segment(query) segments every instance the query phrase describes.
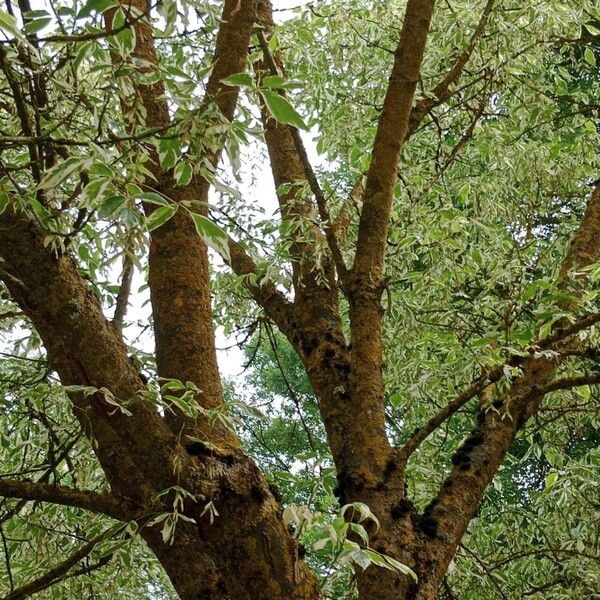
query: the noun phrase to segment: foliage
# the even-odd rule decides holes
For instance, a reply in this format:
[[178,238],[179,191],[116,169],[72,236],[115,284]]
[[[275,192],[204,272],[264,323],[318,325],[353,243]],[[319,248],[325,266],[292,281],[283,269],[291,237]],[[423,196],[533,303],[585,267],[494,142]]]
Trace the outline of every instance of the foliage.
[[[136,269],[130,316],[122,328],[132,360],[149,380],[148,396],[163,414],[176,407],[189,416],[206,415],[237,433],[284,503],[283,518],[302,545],[329,598],[355,597],[354,568],[375,565],[404,572],[409,568],[369,546],[374,517],[367,506],[339,505],[334,465],[319,406],[296,351],[250,298],[247,287],[271,284],[293,299],[292,264],[299,262],[298,244],[310,239],[316,211],[280,222],[264,181],[264,134],[260,106],[279,123],[293,125],[312,140],[320,167],[317,174],[334,218],[347,212],[352,216],[340,248],[349,263],[357,246],[359,205],[350,192],[367,170],[405,3],[374,0],[322,1],[292,10],[267,44],[285,66],[285,74],[254,78],[254,65],[263,55],[260,36],[254,36],[245,72],[231,75],[223,83],[242,92],[233,122],[203,101],[220,14],[216,3],[166,0],[151,7],[160,63],[155,68],[135,53],[136,36],[130,22],[142,15],[118,9],[109,36],[104,31],[102,12],[118,5],[108,0],[51,0],[20,15],[0,9],[0,214],[9,202],[44,228],[48,248],[70,252],[108,315],[116,310],[128,261]],[[385,411],[389,438],[398,447],[475,377],[530,351],[532,342],[548,337],[560,324],[597,310],[600,279],[598,262],[586,269],[586,290],[566,291],[558,276],[569,242],[583,215],[599,166],[600,30],[596,3],[547,0],[531,6],[511,0],[495,8],[461,78],[443,103],[435,104],[403,148],[390,219],[384,300]],[[600,390],[592,383],[549,393],[539,413],[519,432],[465,535],[440,592],[442,599],[593,598],[600,575],[598,523],[600,502]],[[158,377],[147,310],[149,234],[182,215],[190,215],[197,234],[213,249],[214,319],[228,337],[239,336],[248,364],[243,380],[227,381],[228,413],[198,407],[194,383]],[[62,386],[31,323],[2,286],[0,290],[0,476],[102,491],[108,486],[93,452],[93,440],[82,435]],[[50,598],[175,598],[175,592],[157,561],[131,527],[117,529],[112,519],[74,508],[4,499],[0,507],[0,532],[6,569],[0,570],[0,587],[7,592],[36,578],[103,531],[107,534],[68,576],[39,595]],[[406,484],[410,500],[423,511],[451,469],[451,456],[475,427],[479,405],[475,398],[431,434],[410,459]],[[464,0],[437,5],[416,101],[436,99],[431,91],[469,45],[484,3]],[[210,206],[194,197],[179,203],[156,190],[155,159],[180,188],[199,178],[212,184]],[[146,111],[134,90],[164,82],[173,124],[167,128],[146,126]],[[560,367],[560,377],[598,373],[598,329],[590,328],[580,339],[597,354],[575,355]],[[148,515],[149,523],[162,524],[165,541],[172,543],[188,492],[168,488],[162,494],[174,498],[173,511]],[[236,239],[258,265],[258,273],[232,274],[229,235]],[[305,181],[280,185],[279,196],[293,191],[297,205],[313,196]],[[490,390],[492,405],[521,373],[509,368]],[[42,80],[48,96],[36,106],[26,99],[30,78]],[[44,165],[32,159],[32,146],[49,141]],[[317,279],[330,250],[315,244]],[[226,157],[218,170],[208,160],[223,144]],[[24,132],[20,109],[27,112],[38,129]],[[218,520],[219,506],[208,501],[203,512]],[[347,318],[348,304],[340,293],[341,313]],[[128,407],[110,396],[117,411]]]

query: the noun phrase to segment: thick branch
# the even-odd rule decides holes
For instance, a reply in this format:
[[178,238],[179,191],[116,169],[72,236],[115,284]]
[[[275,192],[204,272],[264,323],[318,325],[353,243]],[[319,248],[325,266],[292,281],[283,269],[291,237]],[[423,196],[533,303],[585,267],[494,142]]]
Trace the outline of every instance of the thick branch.
[[420,71],[435,0],[408,0],[403,25],[398,46],[396,50],[394,63],[376,133],[370,167],[368,171],[362,212],[360,221],[356,255],[353,270],[358,277],[371,278],[377,281],[381,280],[390,213],[400,154],[408,129],[408,122],[417,84],[420,79]]
[[[425,534],[428,551],[438,556],[437,576],[431,576],[421,587],[421,593],[425,594],[438,586],[440,580],[480,502],[486,488],[492,480],[517,433],[532,415],[539,410],[544,394],[563,384],[565,380],[550,381],[563,357],[559,350],[576,348],[581,340],[568,334],[581,330],[581,322],[597,322],[598,313],[583,319],[574,326],[562,326],[560,340],[556,339],[552,344],[559,352],[549,357],[542,356],[529,358],[523,363],[521,376],[517,378],[504,398],[500,411],[490,410],[482,413],[479,424],[458,451],[453,458],[454,466],[434,500],[426,510],[427,524]],[[566,276],[571,264],[586,267],[594,261],[600,251],[600,194],[597,186],[590,196],[584,217],[574,235],[561,270],[559,282],[567,286]],[[539,345],[544,346],[549,345],[548,338]],[[590,380],[574,379],[586,383]]]
[[[503,377],[506,367],[517,367],[526,361],[526,357],[520,356],[515,356],[505,364],[497,366],[474,381],[469,387],[430,418],[423,427],[419,428],[407,441],[401,450],[401,457],[406,461],[427,437],[433,433],[438,427],[459,410],[470,400],[478,395],[488,386],[497,382]],[[563,344],[575,334],[588,328],[600,321],[600,312],[588,315],[566,326],[559,328],[552,334],[533,343],[529,350],[529,356],[533,357],[540,349],[552,349],[559,344]],[[541,388],[537,391],[542,392],[545,388]],[[584,385],[584,383],[575,385]]]
[[538,391],[542,394],[546,394],[555,391],[568,389],[572,389],[576,387],[587,385],[596,385],[600,384],[600,375],[596,374],[587,374],[576,376],[559,378],[539,388]]
[[[292,126],[284,126],[283,129],[287,129],[290,135],[307,182],[316,200],[319,213],[326,240],[339,276],[343,280],[347,274],[347,270],[332,223],[327,206],[327,200],[314,171],[298,129]],[[277,64],[269,49],[268,43],[263,33],[259,31],[258,36],[265,61],[269,68],[271,75],[280,75]],[[285,90],[280,90],[281,95],[285,96]],[[264,128],[269,126],[268,119]]]
[[95,492],[41,483],[21,481],[12,479],[0,479],[0,496],[30,501],[39,501],[85,509],[94,512],[107,515],[116,519],[126,519],[127,514],[131,515],[131,511],[127,510],[126,501],[112,494]]

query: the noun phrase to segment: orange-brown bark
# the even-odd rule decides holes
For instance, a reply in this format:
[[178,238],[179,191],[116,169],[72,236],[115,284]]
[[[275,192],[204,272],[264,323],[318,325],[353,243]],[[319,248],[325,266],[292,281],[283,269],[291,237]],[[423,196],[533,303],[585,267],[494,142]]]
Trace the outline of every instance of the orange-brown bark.
[[[340,502],[364,501],[381,521],[380,530],[371,532],[371,546],[411,566],[419,575],[418,583],[403,575],[374,567],[356,572],[360,598],[432,600],[468,524],[518,430],[538,409],[545,393],[553,389],[552,378],[561,358],[528,358],[519,363],[523,371],[502,401],[502,411],[481,412],[479,424],[454,458],[455,463],[442,488],[423,514],[418,514],[405,495],[406,462],[422,440],[456,410],[486,387],[484,378],[438,414],[402,450],[391,447],[385,429],[380,296],[385,288],[384,263],[389,219],[402,144],[435,103],[443,101],[461,73],[492,11],[493,0],[487,3],[472,42],[434,91],[438,100],[413,104],[434,4],[433,0],[409,0],[375,141],[364,193],[355,261],[350,273],[341,268],[321,205],[319,226],[311,221],[316,209],[311,198],[296,198],[296,182],[306,179],[319,204],[318,185],[295,132],[271,118],[263,107],[262,117],[275,185],[292,184],[291,192],[279,196],[283,220],[307,219],[309,236],[293,240],[294,300],[289,302],[272,283],[248,286],[249,291],[298,351],[316,395],[337,471]],[[152,511],[169,509],[168,499],[157,507],[156,494],[176,485],[184,488],[197,500],[185,502],[184,514],[196,522],[179,521],[173,546],[164,545],[159,527],[141,527],[142,535],[165,569],[182,599],[320,599],[318,581],[299,557],[297,543],[284,526],[278,505],[254,462],[243,454],[234,433],[210,425],[205,417],[193,422],[181,413],[163,418],[144,392],[145,386],[129,359],[119,331],[104,318],[100,304],[78,272],[74,259],[46,248],[42,229],[10,206],[0,216],[1,279],[40,334],[52,365],[64,384],[107,389],[131,416],[106,400],[101,391],[88,396],[72,393],[75,414],[91,440],[113,494],[91,495],[70,490],[5,484],[5,492],[80,506],[126,520]],[[184,209],[151,234],[149,274],[159,376],[194,382],[201,390],[197,401],[206,409],[218,408],[223,401],[215,350],[208,254]],[[222,79],[245,68],[249,43],[257,21],[271,28],[270,6],[262,0],[226,0],[204,106],[215,105],[226,120],[233,118],[239,90],[221,84]],[[560,275],[562,287],[570,285],[569,271],[591,264],[600,251],[600,189],[598,185],[590,196],[587,211],[569,249]],[[160,192],[175,202],[198,200],[207,205],[209,182],[197,176],[186,186],[176,186],[171,172],[159,169],[157,154],[151,153]],[[163,86],[160,82],[135,89],[147,112],[146,126],[163,127],[171,125]],[[158,62],[150,26],[138,21],[135,54],[152,65]],[[230,240],[231,266],[237,274],[257,273],[255,264],[238,243]],[[340,309],[335,263],[349,306],[351,345],[347,345]],[[200,436],[218,449],[185,449],[186,433]],[[572,335],[545,339],[549,349],[576,347]],[[217,168],[222,145],[197,158]],[[201,513],[207,500],[214,503],[220,515],[213,524]],[[129,4],[145,11],[145,1],[132,0]],[[330,251],[322,258],[317,253],[326,242]],[[125,497],[125,514],[114,502]],[[131,105],[124,99],[125,118]]]

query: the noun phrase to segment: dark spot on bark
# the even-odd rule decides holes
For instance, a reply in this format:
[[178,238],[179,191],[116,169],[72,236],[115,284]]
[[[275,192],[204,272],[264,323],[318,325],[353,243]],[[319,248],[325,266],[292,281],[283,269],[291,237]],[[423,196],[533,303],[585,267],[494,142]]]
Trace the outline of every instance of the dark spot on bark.
[[332,331],[327,331],[324,336],[327,341],[331,342],[335,341],[335,338],[331,332]]
[[257,483],[254,483],[251,488],[251,495],[258,503],[262,503],[266,497],[266,493],[262,486]]
[[396,458],[390,458],[387,462],[383,474],[386,479],[388,477],[397,469],[398,465]]
[[196,456],[211,456],[212,452],[203,444],[199,442],[190,442],[184,446],[189,455]]
[[454,482],[450,480],[446,480],[443,484],[444,489],[445,488],[448,488],[452,487],[453,483]]
[[437,499],[434,499],[425,507],[423,515],[427,515],[432,512],[432,511],[435,507],[437,505],[438,501]]
[[300,347],[302,352],[304,356],[309,357],[314,351],[318,345],[318,341],[313,338],[308,339],[303,339],[300,343]]
[[393,583],[394,587],[398,588],[400,585],[400,579],[398,578],[396,578]]
[[451,458],[451,460],[452,464],[457,465],[462,461],[464,455],[459,451],[460,452],[456,452]]
[[350,364],[349,363],[344,361],[340,361],[335,364],[335,366],[336,370],[344,374],[349,374],[351,370]]
[[487,464],[488,466],[490,461],[487,459],[486,458],[483,462],[483,465],[487,466]]
[[330,359],[334,358],[336,353],[334,349],[332,347],[328,346],[329,347],[326,347],[323,353],[324,357],[328,359]]
[[480,432],[476,432],[468,438],[465,441],[463,445],[466,448],[473,448],[481,444],[484,440],[484,436]]
[[298,547],[298,557],[303,560],[306,555],[306,548],[303,544],[299,544]]
[[482,474],[481,470],[479,469],[478,468],[475,472],[475,475],[478,477],[480,477]]
[[340,393],[340,398],[343,400],[348,401],[351,399],[351,395],[349,391],[345,390]]
[[410,512],[413,508],[413,504],[407,499],[404,499],[393,505],[390,511],[390,515],[392,519],[397,520],[401,518]]
[[382,545],[377,545],[375,548],[375,550],[381,554],[386,554],[385,547]]
[[420,520],[419,523],[421,531],[428,537],[431,539],[435,538],[437,534],[438,520],[434,517],[430,515],[423,515]]
[[471,462],[469,461],[465,461],[463,462],[462,462],[458,465],[460,470],[465,471],[469,470],[471,466]]
[[497,400],[493,402],[492,406],[497,409],[501,408],[503,405],[503,400],[501,399],[497,399]]
[[486,415],[485,412],[481,411],[479,411],[477,415],[477,422],[478,424],[482,424],[485,420]]

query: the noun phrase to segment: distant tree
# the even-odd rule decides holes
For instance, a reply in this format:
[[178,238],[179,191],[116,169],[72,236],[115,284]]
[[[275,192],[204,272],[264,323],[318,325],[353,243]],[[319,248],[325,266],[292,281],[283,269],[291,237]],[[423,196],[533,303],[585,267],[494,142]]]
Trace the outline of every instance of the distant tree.
[[[306,599],[355,597],[364,599],[591,598],[598,594],[598,446],[600,197],[598,143],[600,32],[595,2],[467,2],[334,0],[309,5],[277,25],[268,0],[226,0],[222,6],[209,3],[88,0],[87,4],[49,0],[39,7],[20,0],[0,11],[0,279],[2,438],[0,539],[6,567],[0,574],[6,600],[41,594],[58,598]],[[250,366],[246,379],[220,380],[214,331],[243,337]],[[251,180],[266,162],[271,169],[279,207],[275,217],[263,212]],[[304,143],[309,135],[316,141],[319,169]]]

